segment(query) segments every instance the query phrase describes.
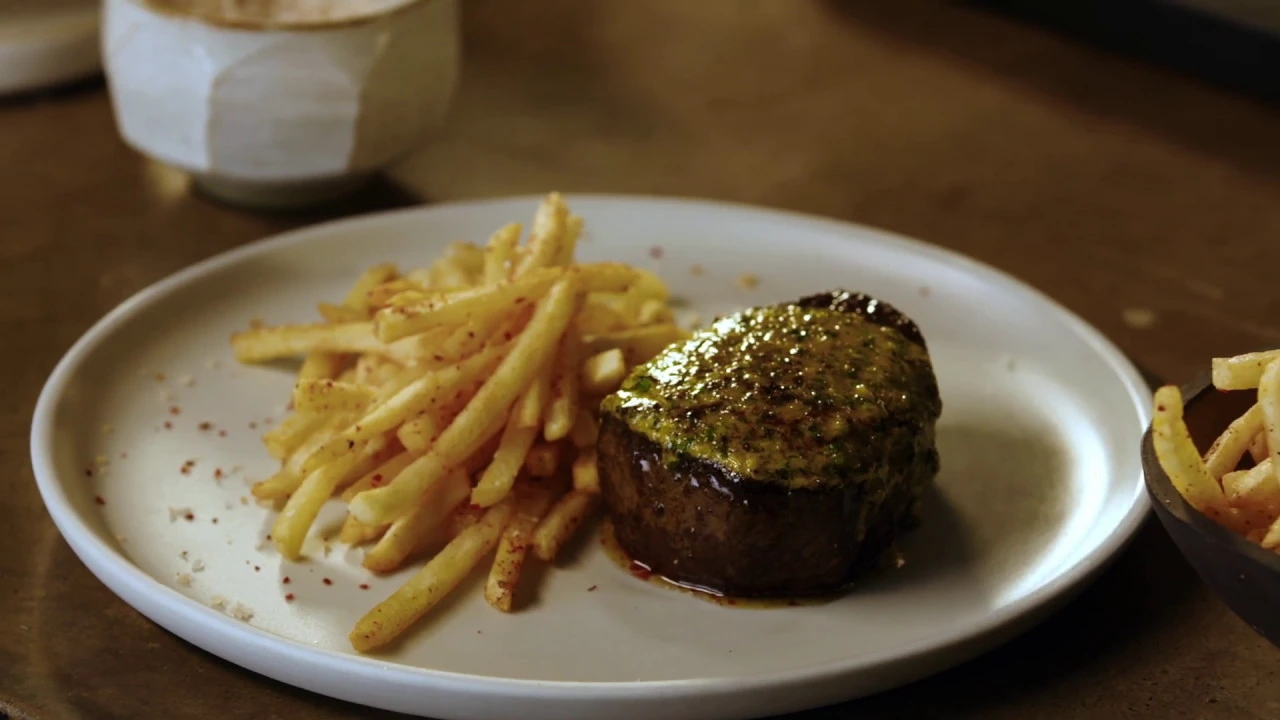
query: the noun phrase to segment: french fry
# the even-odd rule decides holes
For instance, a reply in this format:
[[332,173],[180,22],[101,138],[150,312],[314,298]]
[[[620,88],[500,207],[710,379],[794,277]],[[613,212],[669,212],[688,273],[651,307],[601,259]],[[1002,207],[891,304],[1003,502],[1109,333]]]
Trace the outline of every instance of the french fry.
[[382,351],[383,345],[375,336],[370,321],[336,324],[291,325],[251,329],[233,334],[232,345],[237,360],[244,363],[260,363],[282,358],[297,357],[319,351],[346,353],[360,353]]
[[1267,366],[1280,357],[1280,349],[1269,351],[1248,353],[1232,357],[1212,359],[1211,375],[1213,385],[1220,390],[1248,390],[1257,388]]
[[514,273],[515,277],[520,278],[538,269],[556,265],[561,255],[566,239],[566,228],[569,212],[559,193],[551,193],[539,206],[534,215],[528,252]]
[[621,304],[613,300],[620,300],[622,296],[596,293],[587,296],[575,322],[584,336],[592,336],[624,331],[631,327],[631,322],[620,310]]
[[346,359],[344,355],[338,353],[320,352],[314,352],[306,355],[298,374],[299,379],[331,379],[337,377],[342,371],[346,363]]
[[358,493],[371,488],[380,486],[390,481],[414,460],[418,457],[414,452],[407,450],[391,457],[356,480],[343,490],[341,498],[344,502],[348,502]]
[[1260,404],[1255,404],[1245,413],[1230,424],[1211,446],[1204,458],[1206,469],[1211,477],[1218,479],[1235,469],[1257,434],[1263,430],[1263,411]]
[[512,415],[511,422],[522,428],[538,428],[541,424],[545,409],[550,401],[550,390],[553,365],[549,364],[537,372],[533,380],[518,401]]
[[502,503],[489,509],[478,523],[462,531],[425,565],[417,574],[359,620],[349,636],[353,648],[360,652],[367,652],[385,644],[402,633],[456,588],[484,557],[493,551],[513,511],[512,503]]
[[618,347],[590,356],[583,362],[580,377],[580,381],[584,392],[597,395],[604,395],[615,391],[626,376],[629,369],[622,350]]
[[277,500],[282,499],[294,492],[304,479],[303,466],[306,460],[328,441],[336,431],[343,418],[329,418],[324,420],[320,426],[302,441],[298,445],[287,458],[282,468],[271,477],[252,486],[251,493],[257,498],[267,500]]
[[566,221],[564,241],[560,251],[560,256],[556,259],[555,264],[565,266],[572,265],[576,254],[576,248],[582,234],[585,223],[584,219],[580,216],[570,213]]
[[367,312],[370,308],[370,294],[375,288],[391,281],[398,275],[398,270],[394,264],[377,264],[367,269],[361,274],[344,300],[342,304],[347,307]]
[[1223,488],[1229,504],[1256,519],[1261,518],[1262,522],[1252,522],[1253,526],[1266,528],[1274,518],[1280,516],[1280,488],[1271,459],[1267,458],[1260,464],[1248,470],[1228,473],[1223,479]]
[[572,490],[561,497],[552,507],[536,529],[533,538],[533,546],[537,557],[545,562],[553,562],[560,551],[577,530],[596,505],[598,495],[576,490]]
[[264,444],[273,458],[283,461],[309,437],[325,423],[325,417],[320,415],[295,413],[287,416],[278,424],[266,432],[262,438]]
[[405,447],[419,454],[424,454],[429,450],[431,445],[439,436],[443,429],[439,420],[431,414],[423,413],[406,420],[396,431],[398,438]]
[[530,486],[520,493],[515,514],[503,532],[485,586],[484,597],[491,606],[503,612],[512,612],[514,595],[537,524],[550,506],[552,498],[548,490],[540,486]]
[[1155,409],[1152,426],[1153,444],[1160,463],[1164,467],[1176,489],[1196,509],[1214,519],[1227,520],[1228,510],[1225,498],[1216,480],[1210,475],[1193,442],[1183,420],[1183,401],[1180,390],[1174,386],[1165,386],[1158,389],[1154,396]]
[[506,497],[524,463],[538,433],[538,427],[522,427],[514,423],[508,423],[505,427],[493,459],[484,472],[471,494],[471,502],[477,506],[486,507],[496,504]]
[[327,414],[336,412],[347,413],[360,413],[372,402],[377,394],[373,388],[359,384],[326,380],[304,379],[295,384],[292,399],[295,411],[302,413]]
[[411,465],[387,486],[367,491],[353,498],[349,508],[363,523],[376,524],[390,521],[396,513],[396,509],[414,501],[433,483],[500,431],[509,409],[532,378],[531,373],[548,361],[556,345],[549,340],[562,334],[572,315],[576,290],[574,279],[571,275],[555,285],[541,302],[530,321],[502,362],[468,404],[443,433],[428,453]]
[[275,547],[282,556],[294,560],[299,558],[305,537],[321,508],[345,477],[352,475],[362,475],[380,463],[378,456],[386,446],[383,438],[373,438],[343,457],[323,466],[308,474],[299,487],[291,496],[273,524],[272,534]]
[[442,326],[452,326],[465,322],[470,318],[500,312],[506,309],[519,306],[543,294],[567,273],[563,268],[544,268],[512,281],[492,286],[483,286],[453,293],[439,293],[426,300],[411,305],[384,308],[375,315],[373,330],[379,340],[390,342]]
[[470,490],[470,484],[465,472],[455,471],[431,488],[424,496],[418,505],[404,515],[392,522],[375,547],[366,554],[362,562],[363,567],[373,572],[382,573],[393,571],[416,549],[426,536],[437,530],[444,519],[466,500]]
[[674,313],[664,299],[650,298],[641,301],[637,310],[637,322],[642,325],[648,325],[662,323],[671,324],[674,320]]
[[365,309],[379,309],[391,304],[393,298],[405,293],[424,293],[424,287],[406,278],[395,278],[383,282],[366,291],[364,299],[361,304]]
[[316,309],[326,322],[335,324],[340,323],[369,321],[370,317],[367,311],[343,305],[336,305],[329,303],[319,303]]
[[567,436],[576,417],[578,405],[580,361],[582,347],[581,338],[571,325],[562,336],[555,360],[554,373],[552,380],[550,401],[545,412],[544,439],[551,443]]
[[585,341],[585,352],[591,356],[615,348],[621,349],[629,366],[633,367],[648,361],[657,355],[670,345],[687,338],[689,334],[674,325],[663,324],[589,337]]
[[572,469],[573,488],[577,491],[599,495],[601,488],[598,474],[596,449],[592,447],[581,450],[573,462]]
[[338,541],[351,546],[361,545],[379,539],[386,531],[388,526],[373,527],[365,525],[349,514],[345,519],[338,536]]
[[1255,464],[1260,464],[1270,456],[1270,452],[1267,441],[1267,436],[1265,431],[1259,431],[1252,440],[1249,447],[1249,453]]
[[509,276],[509,265],[512,259],[512,253],[519,241],[522,228],[519,224],[509,223],[498,230],[489,239],[485,251],[483,276],[485,284],[493,285],[506,280]]

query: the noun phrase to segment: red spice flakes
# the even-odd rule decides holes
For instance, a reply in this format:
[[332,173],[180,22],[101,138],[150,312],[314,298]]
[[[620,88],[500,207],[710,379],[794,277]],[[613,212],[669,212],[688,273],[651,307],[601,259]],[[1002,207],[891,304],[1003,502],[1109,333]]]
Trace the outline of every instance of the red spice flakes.
[[95,495],[94,499],[96,504],[101,505],[105,505],[106,503],[104,499],[99,495]]
[[163,424],[164,429],[169,430],[173,428],[173,424],[170,421],[166,420]]
[[375,488],[380,487],[383,482],[383,475],[380,473],[375,473],[372,477],[370,481],[370,486]]
[[176,416],[181,414],[181,408],[177,406],[171,406],[169,409],[169,413]]
[[195,464],[195,460],[189,459],[182,464],[180,471],[183,475],[189,475],[194,468]]
[[270,417],[268,417],[263,420],[264,424],[269,425],[273,424],[274,420]]
[[128,457],[128,453],[126,452],[121,452],[120,454],[120,458],[122,459],[126,459]]
[[650,257],[656,260],[661,260],[665,252],[661,246],[654,246],[650,248],[649,253]]
[[327,587],[328,586],[333,584],[331,579],[326,577],[322,579],[323,585],[324,583]]
[[362,583],[357,587],[362,590],[368,590],[370,586],[366,583]]
[[225,437],[227,436],[227,432],[225,429],[221,429],[217,431],[218,438],[219,437]]
[[199,423],[198,428],[201,431],[205,432],[209,431],[213,429],[213,423],[206,421]]
[[214,517],[211,519],[211,523],[215,525],[218,524],[218,518],[216,517]]
[[196,518],[192,512],[187,512],[184,516],[184,518],[188,521],[192,521]]
[[166,379],[165,373],[157,372],[154,377],[156,382],[164,382]]
[[931,293],[931,289],[927,286],[923,286],[919,288],[919,295],[922,297],[928,297]]
[[257,423],[253,421],[250,421],[248,425],[249,429],[254,430],[258,429],[257,428]]
[[86,477],[93,477],[94,473],[91,467],[87,467],[84,472]]
[[292,579],[288,576],[284,576],[286,577],[283,577],[282,582],[284,584],[290,584]]
[[265,539],[269,541],[273,540],[272,539],[272,535],[269,533],[265,535]]
[[253,566],[254,572],[260,572],[261,569],[259,565],[255,565]]
[[295,595],[292,593],[287,593],[285,596],[285,600],[288,602],[292,602],[295,598]]
[[221,479],[226,476],[221,468],[215,468],[214,475],[214,479]]
[[589,587],[587,591],[590,592],[594,592],[598,587],[598,585],[593,585]]
[[696,277],[704,275],[706,271],[704,267],[700,264],[695,264],[690,267],[689,272]]

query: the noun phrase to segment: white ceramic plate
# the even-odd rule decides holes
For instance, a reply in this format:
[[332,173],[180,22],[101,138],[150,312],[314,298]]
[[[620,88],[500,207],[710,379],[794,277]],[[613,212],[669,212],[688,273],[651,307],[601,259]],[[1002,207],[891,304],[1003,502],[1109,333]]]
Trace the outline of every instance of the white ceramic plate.
[[[537,198],[453,204],[364,217],[298,231],[211,259],[147,289],[108,315],[76,344],[57,367],[40,397],[32,428],[32,455],[39,486],[52,517],[80,559],[119,596],[160,625],[216,655],[283,682],[367,705],[440,718],[700,718],[752,718],[840,701],[909,682],[972,657],[1042,619],[1102,568],[1134,532],[1147,508],[1136,448],[1148,418],[1145,386],[1134,368],[1098,333],[1039,293],[993,269],[924,243],[823,219],[721,204],[638,198],[570,196],[570,206],[588,222],[580,258],[623,260],[654,268],[699,311],[706,315],[837,287],[865,290],[898,306],[919,321],[933,354],[945,404],[937,436],[943,467],[920,529],[905,538],[906,566],[830,604],[768,609],[725,608],[645,583],[618,569],[593,541],[542,577],[532,606],[508,617],[485,606],[477,583],[466,586],[390,654],[364,658],[350,652],[345,635],[357,618],[405,577],[372,578],[341,545],[304,563],[284,562],[261,541],[270,523],[267,510],[241,503],[250,482],[275,469],[257,439],[265,424],[280,417],[294,377],[286,368],[236,367],[227,344],[229,334],[258,316],[270,322],[308,320],[318,300],[340,298],[358,271],[377,260],[424,266],[452,239],[482,240],[505,221],[528,221]],[[743,290],[735,281],[744,272],[759,275],[759,287]],[[85,469],[101,459],[108,465],[88,478]],[[337,517],[330,513],[319,525],[331,530]]]

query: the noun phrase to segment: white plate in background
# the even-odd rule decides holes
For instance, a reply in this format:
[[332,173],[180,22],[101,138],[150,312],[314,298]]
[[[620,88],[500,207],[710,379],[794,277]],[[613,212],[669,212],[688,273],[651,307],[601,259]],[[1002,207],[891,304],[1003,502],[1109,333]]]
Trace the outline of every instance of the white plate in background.
[[[425,266],[452,240],[482,241],[506,221],[529,222],[538,197],[459,203],[361,217],[296,231],[213,258],[146,289],[99,321],[62,359],[42,393],[32,425],[32,461],[47,509],[76,554],[115,594],[172,632],[223,658],[289,684],[366,705],[445,719],[744,718],[798,710],[888,689],[962,662],[1025,629],[1061,605],[1120,550],[1147,511],[1137,447],[1148,418],[1148,391],[1135,369],[1098,332],[1024,284],[981,264],[931,245],[836,221],[726,204],[669,199],[569,195],[568,205],[587,220],[581,260],[621,260],[653,268],[698,312],[708,315],[839,287],[866,291],[900,308],[919,322],[934,359],[945,404],[937,435],[943,468],[919,529],[903,538],[906,566],[828,604],[762,609],[724,608],[642,582],[616,567],[593,540],[539,580],[536,603],[510,616],[489,609],[473,581],[386,654],[362,658],[350,650],[346,636],[354,621],[413,571],[372,578],[343,547],[301,563],[284,562],[261,539],[271,524],[268,511],[239,499],[276,467],[257,440],[265,424],[280,417],[294,378],[287,369],[235,365],[227,337],[256,317],[272,322],[310,320],[317,301],[340,299],[360,269],[379,261]],[[759,287],[744,290],[736,278],[757,274]],[[106,459],[106,473],[85,470]]]

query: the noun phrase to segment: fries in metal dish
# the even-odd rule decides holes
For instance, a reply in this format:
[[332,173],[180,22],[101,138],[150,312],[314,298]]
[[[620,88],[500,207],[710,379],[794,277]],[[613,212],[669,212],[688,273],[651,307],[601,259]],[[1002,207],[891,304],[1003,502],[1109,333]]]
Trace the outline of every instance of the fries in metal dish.
[[405,272],[390,264],[376,264],[363,273],[340,304],[319,303],[320,322],[259,327],[232,335],[235,357],[247,363],[301,358],[290,416],[262,439],[281,469],[253,487],[254,496],[279,506],[270,538],[283,557],[298,560],[320,509],[328,502],[344,502],[348,514],[337,540],[367,547],[362,565],[377,574],[397,571],[427,554],[425,565],[406,583],[362,617],[348,636],[356,651],[370,652],[397,638],[491,557],[484,596],[495,609],[512,612],[516,587],[527,562],[551,562],[599,505],[594,450],[600,398],[617,388],[630,369],[688,334],[674,325],[667,287],[650,272],[620,263],[576,263],[574,252],[584,224],[554,192],[538,206],[526,243],[519,224],[504,225],[482,246],[456,241],[429,267]]

